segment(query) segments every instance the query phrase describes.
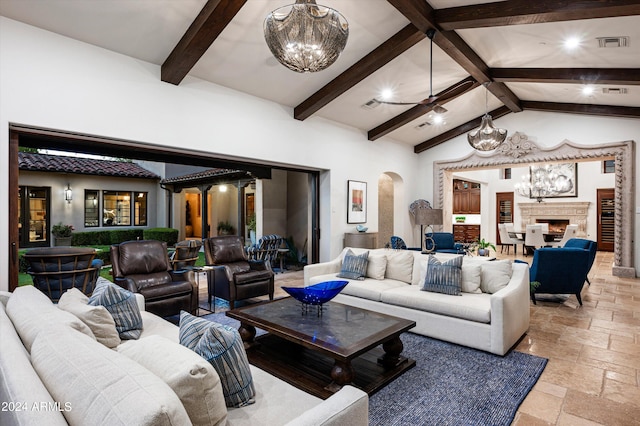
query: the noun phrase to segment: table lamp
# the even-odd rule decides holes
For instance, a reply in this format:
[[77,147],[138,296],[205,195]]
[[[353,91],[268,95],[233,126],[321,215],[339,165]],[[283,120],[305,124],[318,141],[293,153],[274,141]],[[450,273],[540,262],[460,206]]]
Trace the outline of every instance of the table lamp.
[[[430,227],[431,229],[431,235],[433,232],[433,225],[439,225],[443,224],[443,209],[421,208],[417,209],[416,208],[415,221],[416,224],[420,224],[421,228],[421,236],[424,235],[424,238],[420,238],[426,243],[427,239],[431,241],[431,248],[429,249],[426,247],[421,251],[429,253],[433,252],[435,248],[435,243],[432,237],[427,237],[423,231],[423,227],[427,225],[427,232]],[[421,243],[421,250],[422,248],[422,241]]]

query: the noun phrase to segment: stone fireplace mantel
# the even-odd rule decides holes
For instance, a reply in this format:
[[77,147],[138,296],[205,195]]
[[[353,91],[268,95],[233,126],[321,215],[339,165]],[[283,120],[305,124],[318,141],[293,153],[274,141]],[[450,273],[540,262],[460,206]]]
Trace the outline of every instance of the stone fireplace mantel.
[[526,202],[517,204],[520,209],[521,227],[524,230],[528,224],[535,224],[538,219],[556,219],[569,220],[569,223],[578,225],[577,237],[585,238],[587,234],[587,220],[588,210],[590,202]]

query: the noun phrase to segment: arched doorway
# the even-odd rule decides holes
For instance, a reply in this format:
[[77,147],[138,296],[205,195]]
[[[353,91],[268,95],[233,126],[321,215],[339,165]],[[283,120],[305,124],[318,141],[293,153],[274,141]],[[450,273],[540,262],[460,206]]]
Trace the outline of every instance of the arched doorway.
[[[398,174],[391,172],[386,172],[381,174],[378,180],[378,247],[384,247],[390,240],[391,236],[395,235],[402,234],[402,227],[408,214],[408,204],[404,201],[403,180]],[[404,236],[405,239],[410,236]]]

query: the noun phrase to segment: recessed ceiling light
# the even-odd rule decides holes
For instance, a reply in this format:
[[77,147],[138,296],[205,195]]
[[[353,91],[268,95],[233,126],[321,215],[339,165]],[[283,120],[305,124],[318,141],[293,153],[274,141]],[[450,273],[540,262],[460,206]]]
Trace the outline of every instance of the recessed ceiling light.
[[582,94],[586,96],[589,96],[593,94],[595,90],[593,86],[584,86],[582,89]]
[[392,99],[393,95],[393,90],[392,90],[388,88],[382,90],[380,96],[382,99],[383,100],[388,100]]
[[572,50],[580,46],[581,40],[577,37],[568,37],[564,42],[564,47],[569,50]]
[[444,117],[443,119],[442,115],[436,114],[433,116],[433,120],[434,124],[444,124]]

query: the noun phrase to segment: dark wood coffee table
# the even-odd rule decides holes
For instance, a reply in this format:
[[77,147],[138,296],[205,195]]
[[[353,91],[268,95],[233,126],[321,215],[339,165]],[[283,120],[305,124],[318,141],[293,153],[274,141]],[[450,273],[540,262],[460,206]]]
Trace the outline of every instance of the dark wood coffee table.
[[[321,398],[327,398],[346,384],[353,384],[371,395],[392,380],[415,365],[415,361],[402,356],[403,345],[399,335],[417,325],[412,321],[334,302],[324,303],[322,315],[318,315],[314,305],[304,314],[300,303],[291,297],[228,311],[226,315],[242,322],[239,331],[246,346],[249,362],[297,387]],[[256,338],[256,327],[268,332]]]

